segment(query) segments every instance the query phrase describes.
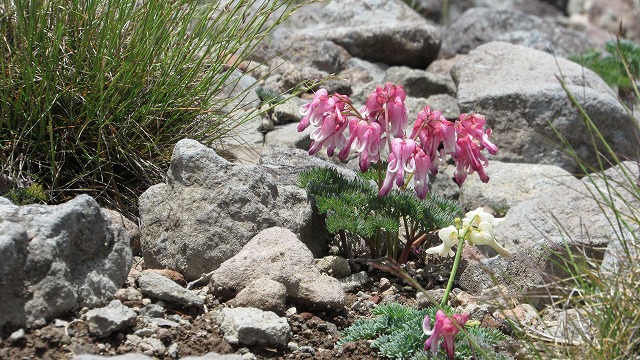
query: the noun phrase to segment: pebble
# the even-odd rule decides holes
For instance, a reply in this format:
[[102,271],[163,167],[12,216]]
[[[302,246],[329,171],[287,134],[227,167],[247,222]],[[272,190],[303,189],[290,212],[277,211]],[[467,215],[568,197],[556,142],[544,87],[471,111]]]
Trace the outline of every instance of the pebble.
[[8,338],[9,341],[12,342],[16,342],[24,338],[25,336],[25,330],[21,328],[21,329],[14,331]]

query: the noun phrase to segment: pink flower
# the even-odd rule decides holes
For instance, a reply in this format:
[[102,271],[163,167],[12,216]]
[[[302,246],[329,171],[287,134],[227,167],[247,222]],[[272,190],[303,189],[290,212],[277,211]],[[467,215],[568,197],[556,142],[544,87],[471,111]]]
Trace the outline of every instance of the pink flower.
[[308,151],[309,155],[313,155],[320,151],[323,147],[327,146],[327,154],[329,157],[333,156],[334,150],[338,148],[343,148],[346,143],[346,139],[343,133],[347,127],[347,121],[341,112],[344,107],[344,103],[340,102],[336,104],[334,112],[326,113],[322,118],[320,126],[311,133],[310,138],[313,140]]
[[416,145],[415,141],[408,139],[395,138],[391,144],[391,152],[388,158],[388,164],[386,176],[382,186],[379,191],[379,196],[384,196],[389,193],[393,185],[393,181],[395,180],[397,186],[402,186],[404,183],[404,179],[405,173],[413,173],[415,170],[415,161],[413,155]]
[[455,358],[455,337],[468,320],[468,314],[454,314],[450,317],[441,310],[438,310],[435,317],[434,329],[431,331],[430,324],[430,319],[428,315],[425,318],[423,322],[423,332],[430,337],[426,340],[424,348],[425,351],[431,350],[432,354],[435,356],[440,338],[441,336],[444,339],[441,346],[447,353],[448,358],[451,360]]
[[428,176],[431,165],[432,164],[431,159],[421,148],[417,147],[415,151],[414,158],[415,163],[414,182],[414,188],[416,192],[417,197],[423,201],[426,196],[427,192],[429,191],[428,182],[429,181]]
[[444,160],[446,153],[455,153],[456,137],[455,124],[445,119],[441,112],[437,111],[432,111],[430,107],[426,106],[418,115],[414,125],[411,137],[413,139],[419,138],[422,148],[426,154],[431,160],[430,169],[432,174],[437,174],[438,170],[438,164]]
[[380,150],[381,133],[382,131],[380,125],[375,122],[368,123],[366,120],[360,120],[354,117],[349,121],[349,130],[350,136],[347,144],[339,154],[340,160],[345,161],[351,148],[352,148],[358,152],[360,159],[359,164],[362,172],[366,172],[368,169],[371,162],[378,162],[380,158],[379,154]]
[[485,119],[482,115],[474,114],[461,114],[456,126],[456,131],[458,135],[454,157],[456,164],[456,170],[454,176],[458,185],[462,185],[468,175],[477,172],[482,182],[488,182],[489,178],[484,169],[488,165],[488,161],[481,151],[485,149],[491,154],[496,154],[498,150],[497,146],[489,141],[489,137],[491,133],[491,129],[484,130]]
[[408,123],[408,119],[407,108],[404,102],[406,98],[406,93],[402,86],[390,83],[386,83],[383,87],[377,87],[375,91],[367,98],[365,107],[361,111],[364,115],[369,117],[383,126],[384,131],[396,137],[402,137],[404,134],[404,129]]
[[484,128],[486,121],[484,116],[477,114],[461,114],[456,124],[456,131],[459,136],[470,136],[481,145],[480,148],[481,150],[486,148],[490,154],[495,155],[498,150],[497,146],[489,141],[489,137],[492,131],[491,129],[484,130]]
[[302,106],[299,111],[303,117],[300,122],[297,128],[298,132],[302,132],[311,124],[318,127],[323,116],[328,112],[333,111],[335,104],[335,100],[333,96],[329,97],[326,89],[319,89],[315,94],[311,103],[308,103]]

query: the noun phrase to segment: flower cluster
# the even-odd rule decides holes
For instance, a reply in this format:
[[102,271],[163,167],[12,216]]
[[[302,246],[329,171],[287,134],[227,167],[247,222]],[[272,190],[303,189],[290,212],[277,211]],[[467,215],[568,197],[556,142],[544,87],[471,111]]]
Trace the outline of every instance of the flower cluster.
[[455,353],[454,343],[455,341],[455,337],[463,326],[468,322],[468,314],[454,314],[450,316],[446,315],[442,310],[438,310],[436,314],[434,328],[431,330],[430,323],[430,319],[428,315],[423,319],[423,331],[425,335],[429,336],[425,343],[424,350],[427,351],[431,350],[434,357],[437,352],[440,339],[442,336],[443,340],[441,346],[446,352],[449,359],[454,359]]
[[[489,139],[492,129],[485,129],[485,118],[478,114],[461,114],[458,120],[454,122],[448,120],[438,111],[432,110],[428,105],[419,113],[409,136],[404,132],[408,122],[407,108],[405,104],[406,94],[402,86],[387,83],[371,93],[363,107],[357,110],[346,95],[337,94],[329,95],[326,89],[321,89],[316,92],[312,102],[301,107],[300,114],[303,116],[298,127],[299,133],[311,125],[315,128],[311,135],[312,143],[309,150],[311,156],[326,146],[328,156],[332,156],[336,150],[340,149],[338,156],[341,161],[346,161],[351,150],[358,152],[361,172],[367,171],[371,163],[379,163],[380,153],[385,146],[389,146],[388,164],[385,178],[379,189],[379,195],[384,196],[390,192],[394,184],[399,187],[405,187],[412,177],[416,195],[423,200],[428,192],[428,174],[437,174],[439,165],[449,154],[456,162],[455,180],[460,186],[469,174],[477,172],[484,183],[490,180],[483,168],[489,163],[481,151],[485,149],[491,154],[496,154],[498,149]],[[348,127],[349,137],[344,134]]]
[[481,208],[465,213],[465,218],[448,227],[441,229],[438,233],[439,238],[442,240],[442,244],[426,250],[426,253],[433,254],[438,254],[444,257],[448,256],[453,257],[454,253],[451,247],[457,244],[459,239],[462,237],[468,240],[473,245],[487,245],[491,247],[503,257],[509,257],[510,251],[497,243],[494,237],[494,227],[505,219],[501,218],[496,218],[492,215],[486,212]]

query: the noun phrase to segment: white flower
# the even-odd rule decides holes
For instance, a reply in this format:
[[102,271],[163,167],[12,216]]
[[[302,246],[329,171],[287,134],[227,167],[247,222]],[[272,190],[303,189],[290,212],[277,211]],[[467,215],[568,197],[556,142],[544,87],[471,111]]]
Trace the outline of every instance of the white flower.
[[496,218],[491,214],[486,212],[480,207],[475,210],[465,213],[465,219],[463,219],[463,224],[466,225],[470,224],[477,227],[482,222],[486,222],[493,226],[497,225],[505,219],[503,218]]
[[438,233],[439,238],[444,242],[438,246],[427,249],[425,253],[432,254],[438,254],[444,257],[448,256],[453,257],[455,254],[451,247],[457,243],[458,237],[458,231],[454,225],[441,229]]
[[480,222],[477,228],[471,228],[468,239],[470,243],[474,245],[486,245],[492,247],[499,255],[503,257],[507,257],[510,255],[510,251],[502,246],[496,242],[494,235],[494,230],[492,225],[488,222]]

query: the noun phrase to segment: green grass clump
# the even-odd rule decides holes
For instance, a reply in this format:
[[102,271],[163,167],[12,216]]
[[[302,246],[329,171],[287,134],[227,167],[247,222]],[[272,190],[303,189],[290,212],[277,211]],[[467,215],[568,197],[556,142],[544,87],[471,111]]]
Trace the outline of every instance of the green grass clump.
[[[342,337],[338,343],[339,347],[348,342],[353,342],[363,339],[372,340],[370,344],[372,348],[377,349],[380,355],[393,359],[433,359],[430,352],[426,354],[423,350],[427,337],[423,332],[422,325],[425,315],[429,315],[434,320],[437,308],[418,309],[394,303],[380,305],[373,310],[374,319],[358,319],[349,327],[342,331]],[[474,326],[467,326],[457,335],[455,343],[456,359],[499,359],[504,358],[493,350],[497,343],[503,340],[507,337],[497,330]],[[443,350],[439,349],[436,359],[447,359]],[[450,313],[452,309],[446,308],[446,312]]]
[[235,99],[223,95],[227,87],[233,87],[238,77],[231,77],[232,70],[250,55],[260,41],[292,12],[291,2],[279,0],[223,2],[219,1],[55,0],[40,1],[18,0],[0,0],[0,173],[19,179],[29,179],[43,185],[51,203],[63,202],[79,193],[86,193],[129,213],[135,213],[137,196],[149,186],[161,180],[169,162],[172,148],[178,140],[189,137],[211,145],[252,115],[231,116],[242,93]]

